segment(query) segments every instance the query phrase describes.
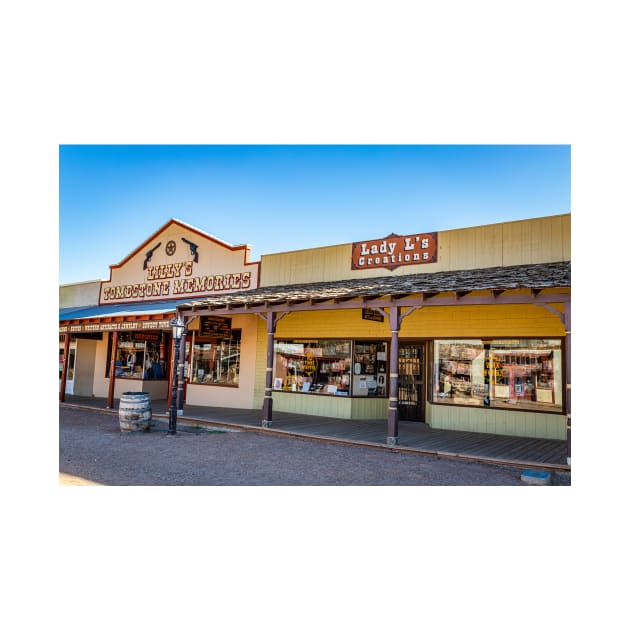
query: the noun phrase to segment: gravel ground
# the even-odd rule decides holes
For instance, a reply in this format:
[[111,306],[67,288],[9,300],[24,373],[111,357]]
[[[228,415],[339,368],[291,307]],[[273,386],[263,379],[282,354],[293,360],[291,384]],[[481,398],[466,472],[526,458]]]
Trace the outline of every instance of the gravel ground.
[[[356,446],[348,446],[305,439],[243,431],[226,431],[198,429],[179,424],[177,436],[166,436],[166,423],[158,421],[150,432],[124,434],[119,431],[118,416],[107,413],[62,407],[60,411],[60,454],[59,465],[61,485],[154,486],[322,486],[326,485],[349,486],[527,486],[520,478],[523,469],[472,462],[464,462]],[[570,486],[570,473],[552,473],[552,485]]]

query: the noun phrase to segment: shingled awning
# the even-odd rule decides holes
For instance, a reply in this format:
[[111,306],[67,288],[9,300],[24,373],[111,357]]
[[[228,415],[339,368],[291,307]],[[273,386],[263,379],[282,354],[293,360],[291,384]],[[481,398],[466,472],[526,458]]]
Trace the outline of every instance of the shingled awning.
[[422,303],[439,305],[455,300],[459,303],[482,303],[466,297],[470,292],[490,291],[492,303],[500,303],[507,298],[500,295],[509,290],[528,289],[531,293],[526,300],[513,295],[510,303],[530,301],[544,295],[546,301],[566,301],[568,294],[564,291],[550,296],[549,289],[570,289],[570,262],[548,263],[416,274],[353,279],[283,286],[264,287],[230,294],[212,296],[179,305],[179,311],[191,315],[203,312],[228,311],[233,314],[269,310],[280,311],[322,308],[328,302],[327,308],[357,308],[363,306],[388,306],[388,301],[394,300],[398,306],[408,306]]

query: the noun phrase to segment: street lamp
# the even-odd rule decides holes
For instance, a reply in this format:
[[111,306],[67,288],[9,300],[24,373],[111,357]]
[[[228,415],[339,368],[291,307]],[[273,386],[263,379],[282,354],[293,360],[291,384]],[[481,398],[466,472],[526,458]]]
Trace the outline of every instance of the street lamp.
[[171,405],[169,419],[168,435],[176,435],[177,403],[178,368],[179,360],[179,342],[185,329],[185,325],[178,315],[170,320],[174,344],[174,356],[171,401]]

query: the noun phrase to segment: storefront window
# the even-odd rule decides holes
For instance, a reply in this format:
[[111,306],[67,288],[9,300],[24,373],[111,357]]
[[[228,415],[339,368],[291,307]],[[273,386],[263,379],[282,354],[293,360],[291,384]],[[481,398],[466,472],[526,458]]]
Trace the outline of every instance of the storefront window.
[[151,379],[162,379],[167,377],[166,369],[165,345],[160,333],[138,332],[126,332],[119,335],[118,344],[116,350],[116,378]]
[[193,345],[193,356],[191,382],[197,384],[232,386],[239,386],[241,330],[232,330],[229,339],[203,338],[196,338]]
[[490,388],[494,407],[514,407],[540,409],[554,408],[559,411],[562,409],[562,379],[561,344],[560,340],[505,340],[501,341],[493,341],[490,350],[491,373]]
[[562,411],[562,382],[561,341],[545,339],[510,339],[506,340],[438,340],[434,344],[433,402],[455,404],[487,406],[502,408]]
[[282,391],[348,396],[350,391],[351,342],[347,340],[293,340],[291,341],[276,341],[274,345],[274,389]]
[[382,342],[354,341],[354,352],[352,382],[352,396],[386,396],[387,348],[387,343]]
[[345,396],[385,396],[387,392],[387,365],[388,343],[379,341],[321,340],[281,340],[274,343],[274,390],[310,394]]

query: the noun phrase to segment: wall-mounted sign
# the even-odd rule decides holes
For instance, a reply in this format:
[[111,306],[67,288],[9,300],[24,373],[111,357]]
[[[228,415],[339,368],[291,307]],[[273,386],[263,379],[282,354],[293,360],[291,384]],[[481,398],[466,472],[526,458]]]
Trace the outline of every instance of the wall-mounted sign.
[[76,324],[67,324],[59,326],[59,333],[86,332],[102,332],[113,331],[136,330],[171,330],[170,319],[158,320],[118,322],[104,322]]
[[101,283],[99,304],[139,302],[212,295],[245,290],[258,286],[259,263],[249,263],[249,245],[232,246],[175,220],[171,221],[143,243],[120,263],[110,266],[110,279]]
[[138,341],[145,341],[156,342],[160,341],[160,333],[156,332],[134,332],[134,339]]
[[231,318],[226,318],[211,316],[202,316],[200,319],[200,329],[199,334],[205,336],[211,336],[219,338],[228,338],[231,334]]
[[362,308],[362,319],[371,321],[382,322],[384,321],[384,317],[382,313],[377,310],[368,308]]
[[356,242],[352,244],[352,269],[356,270],[376,268],[386,268],[392,271],[400,266],[437,262],[437,232],[405,236],[392,234],[384,238],[367,241]]

